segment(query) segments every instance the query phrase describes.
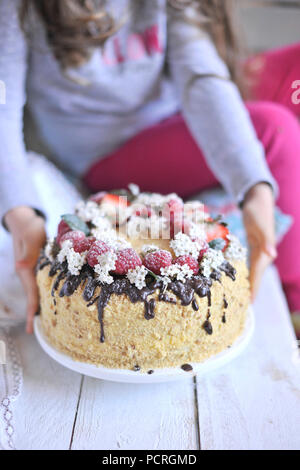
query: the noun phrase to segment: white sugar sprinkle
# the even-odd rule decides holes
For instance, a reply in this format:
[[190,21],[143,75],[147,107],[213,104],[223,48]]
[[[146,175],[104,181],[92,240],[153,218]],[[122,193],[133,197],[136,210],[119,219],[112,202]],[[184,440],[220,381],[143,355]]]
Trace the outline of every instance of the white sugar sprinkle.
[[170,245],[174,252],[177,257],[186,255],[190,255],[197,259],[200,251],[201,247],[198,241],[192,241],[190,237],[182,232],[178,232],[175,236],[174,240],[171,240]]
[[222,251],[220,250],[216,250],[209,248],[205,253],[200,263],[200,268],[202,273],[204,277],[209,278],[213,270],[218,270],[218,269],[224,261],[224,257]]
[[102,254],[103,255],[98,256],[98,262],[99,263],[94,266],[94,270],[98,275],[98,280],[102,283],[110,284],[114,281],[113,277],[109,273],[110,271],[115,269],[115,264],[117,257],[117,256],[114,252],[110,251],[107,252]]
[[145,278],[148,273],[148,270],[144,267],[146,266],[139,266],[134,269],[129,270],[127,274],[127,278],[129,279],[130,283],[135,285],[138,289],[141,289],[146,286]]
[[62,245],[62,247],[57,257],[58,261],[61,263],[67,260],[68,268],[69,272],[73,275],[79,275],[82,268],[86,261],[87,251],[80,253],[75,252],[73,248],[71,240],[65,240]]
[[144,257],[147,253],[153,252],[159,250],[158,246],[157,246],[153,244],[146,244],[142,246],[141,252]]
[[45,248],[45,256],[51,261],[53,261],[52,251],[53,249],[54,239],[52,238],[50,239],[48,239]]
[[247,256],[247,249],[243,246],[242,245],[239,240],[235,235],[231,234],[230,233],[227,237],[229,241],[229,245],[225,251],[225,258],[229,260],[231,259],[240,260],[245,260]]
[[177,278],[175,279],[185,282],[187,278],[188,279],[192,277],[193,273],[193,272],[189,267],[187,264],[181,265],[177,264],[173,264],[168,267],[164,268],[161,268],[160,271],[162,276],[165,276],[170,279]]

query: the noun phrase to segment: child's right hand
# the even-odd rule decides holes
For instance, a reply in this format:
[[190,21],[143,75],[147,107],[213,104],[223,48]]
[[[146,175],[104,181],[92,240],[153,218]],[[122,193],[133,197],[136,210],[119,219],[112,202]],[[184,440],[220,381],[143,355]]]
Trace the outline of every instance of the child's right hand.
[[27,319],[26,330],[29,334],[33,332],[33,319],[39,307],[38,289],[35,276],[35,268],[41,249],[44,245],[46,240],[46,235],[44,219],[36,214],[33,209],[24,206],[15,208],[8,212],[5,217],[5,222],[13,238],[13,242],[15,263],[15,269],[21,281],[27,297]]

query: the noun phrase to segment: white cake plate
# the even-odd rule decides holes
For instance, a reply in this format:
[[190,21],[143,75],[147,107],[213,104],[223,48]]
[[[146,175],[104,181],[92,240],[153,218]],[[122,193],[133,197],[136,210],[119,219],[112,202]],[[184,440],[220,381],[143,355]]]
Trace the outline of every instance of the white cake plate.
[[81,374],[108,381],[132,383],[154,383],[172,381],[186,379],[195,375],[200,375],[211,371],[228,363],[237,357],[246,347],[249,343],[254,330],[255,322],[254,314],[252,308],[249,308],[244,330],[241,336],[235,341],[231,347],[201,363],[189,363],[194,367],[192,371],[186,372],[179,367],[173,368],[155,369],[154,373],[150,374],[143,372],[120,369],[111,369],[73,360],[72,358],[54,348],[49,342],[43,332],[40,317],[35,317],[34,324],[34,330],[37,340],[44,351],[53,359],[62,365]]

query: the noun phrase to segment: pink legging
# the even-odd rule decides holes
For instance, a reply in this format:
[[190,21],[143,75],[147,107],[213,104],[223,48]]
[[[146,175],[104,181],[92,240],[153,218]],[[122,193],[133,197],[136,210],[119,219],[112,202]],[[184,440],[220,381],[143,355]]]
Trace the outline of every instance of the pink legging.
[[[251,72],[255,71],[255,79],[252,90],[256,100],[245,103],[249,112],[258,137],[264,146],[267,160],[272,173],[278,182],[280,193],[277,204],[284,212],[293,216],[294,220],[293,226],[278,247],[278,257],[276,262],[291,311],[300,311],[300,126],[295,115],[300,116],[300,105],[292,104],[293,82],[300,79],[300,44],[267,53],[249,60],[246,65]],[[83,180],[92,191],[115,189],[126,186],[132,181],[140,186],[142,190],[166,193],[175,191],[184,198],[215,185],[219,183],[206,164],[203,154],[191,136],[180,114],[178,114],[145,130],[130,140],[117,151],[93,165]]]

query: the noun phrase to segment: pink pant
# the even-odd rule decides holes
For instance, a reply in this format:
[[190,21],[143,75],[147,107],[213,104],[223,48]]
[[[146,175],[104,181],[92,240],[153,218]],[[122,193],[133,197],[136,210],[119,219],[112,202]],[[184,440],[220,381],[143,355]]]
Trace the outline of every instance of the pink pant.
[[[292,104],[291,95],[295,90],[291,88],[293,82],[300,79],[300,44],[268,53],[249,60],[246,65],[249,70],[256,70],[256,80],[253,86],[253,92],[259,101],[246,102],[246,105],[259,138],[264,146],[268,163],[272,173],[278,182],[280,194],[277,204],[284,212],[293,216],[294,223],[291,229],[278,248],[278,258],[276,262],[291,310],[300,310],[300,252],[299,248],[300,238],[300,126],[294,114],[300,116],[300,105]],[[166,193],[174,191],[183,197],[187,197],[201,190],[215,186],[218,182],[207,166],[203,154],[191,136],[180,114],[178,114],[140,133],[111,155],[93,165],[84,179],[89,188],[93,191],[114,189],[127,186],[129,182],[135,182],[144,190]]]

